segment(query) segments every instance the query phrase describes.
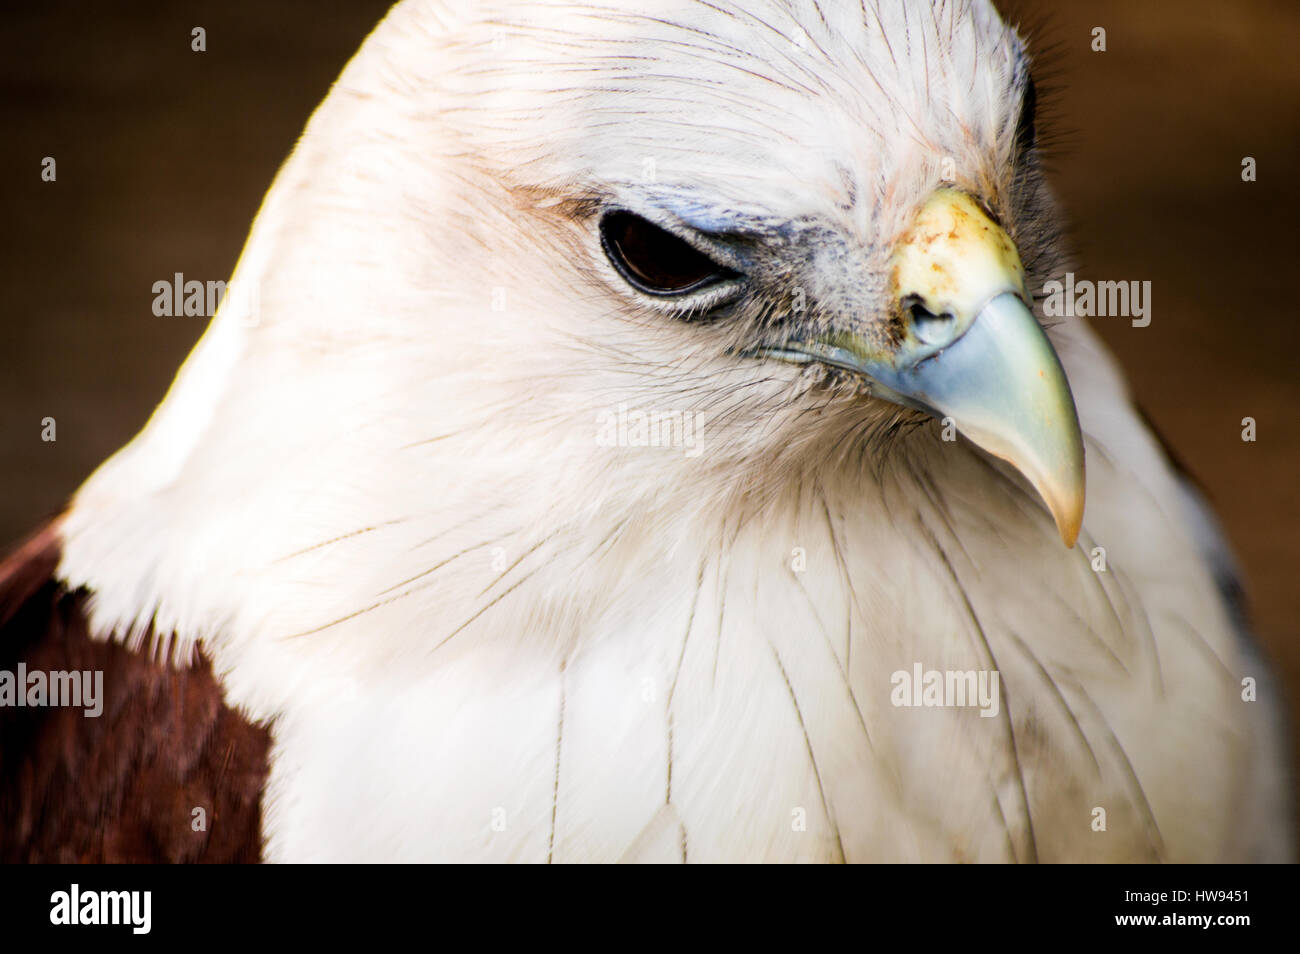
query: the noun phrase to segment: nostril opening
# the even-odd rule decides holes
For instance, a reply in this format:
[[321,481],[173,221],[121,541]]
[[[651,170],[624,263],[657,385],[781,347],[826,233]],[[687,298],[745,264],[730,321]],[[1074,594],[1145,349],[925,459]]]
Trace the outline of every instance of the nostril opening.
[[955,324],[955,316],[946,312],[936,314],[930,310],[918,299],[913,298],[909,301],[905,300],[905,306],[910,316],[914,332],[919,339],[927,344],[943,344],[951,337]]

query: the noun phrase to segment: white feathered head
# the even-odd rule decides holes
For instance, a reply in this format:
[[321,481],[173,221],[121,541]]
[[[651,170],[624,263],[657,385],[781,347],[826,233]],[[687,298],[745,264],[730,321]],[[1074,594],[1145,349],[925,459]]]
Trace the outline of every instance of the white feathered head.
[[[158,631],[243,645],[266,633],[344,638],[362,624],[383,630],[390,656],[456,635],[526,591],[516,630],[562,629],[657,560],[811,481],[876,482],[942,447],[927,414],[949,418],[976,443],[1015,462],[1047,499],[1067,540],[1077,533],[1082,483],[1078,428],[1063,375],[1027,304],[1053,260],[1056,238],[1035,159],[1031,81],[1024,46],[985,0],[832,2],[409,0],[393,10],[343,73],[266,197],[223,308],[146,431],[87,483],[68,520],[64,576],[92,587],[101,631]],[[269,659],[296,642],[267,640]]]

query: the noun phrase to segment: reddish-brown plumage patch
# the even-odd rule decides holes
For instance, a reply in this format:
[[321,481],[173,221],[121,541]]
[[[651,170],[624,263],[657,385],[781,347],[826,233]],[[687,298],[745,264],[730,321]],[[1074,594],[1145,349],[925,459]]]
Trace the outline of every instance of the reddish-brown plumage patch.
[[[31,671],[102,670],[104,710],[98,718],[86,718],[81,707],[0,707],[0,862],[248,862],[261,860],[261,797],[267,773],[269,732],[225,705],[208,661],[201,656],[190,669],[174,669],[119,645],[89,639],[83,593],[69,593],[53,580],[60,553],[57,524],[52,522],[0,565],[0,670],[15,672],[20,661]],[[206,814],[206,830],[194,830],[195,808]]]

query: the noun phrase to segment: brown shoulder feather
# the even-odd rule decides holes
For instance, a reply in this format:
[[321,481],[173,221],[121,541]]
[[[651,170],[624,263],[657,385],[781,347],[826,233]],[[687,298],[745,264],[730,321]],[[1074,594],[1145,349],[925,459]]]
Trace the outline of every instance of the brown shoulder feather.
[[57,520],[43,528],[0,565],[0,671],[16,674],[20,663],[30,672],[75,671],[102,672],[102,714],[88,718],[81,707],[0,706],[0,862],[244,862],[261,860],[260,816],[270,733],[225,705],[208,660],[201,655],[190,668],[176,669],[118,645],[89,638],[84,592],[68,593],[54,578],[61,551]]

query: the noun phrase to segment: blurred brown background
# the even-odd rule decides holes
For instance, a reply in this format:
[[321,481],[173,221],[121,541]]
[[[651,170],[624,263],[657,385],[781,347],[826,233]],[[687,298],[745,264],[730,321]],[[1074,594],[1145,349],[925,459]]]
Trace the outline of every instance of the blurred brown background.
[[[154,317],[152,284],[177,272],[202,280],[228,278],[264,191],[315,104],[388,5],[382,0],[327,4],[302,0],[95,4],[48,0],[23,11],[6,10],[0,64],[0,160],[7,240],[0,261],[0,551],[57,509],[95,466],[139,430],[202,329],[205,319]],[[1092,319],[1127,370],[1137,399],[1208,491],[1241,559],[1259,637],[1280,665],[1300,717],[1300,594],[1296,507],[1300,452],[1300,316],[1295,296],[1300,227],[1300,53],[1300,5],[1291,0],[1103,0],[1071,3],[1006,0],[1001,8],[1031,34],[1045,107],[1039,126],[1052,143],[1050,173],[1072,225],[1080,278],[1152,281],[1151,326],[1133,329],[1125,318]],[[1258,160],[1258,181],[1244,184],[1239,173],[1245,155]],[[207,29],[207,53],[190,51],[190,30]],[[41,441],[41,419],[57,418],[58,442]],[[57,158],[57,183],[40,181],[44,156]],[[1256,418],[1258,442],[1242,443],[1241,419]],[[1091,29],[1107,31],[1107,52],[1091,52]]]

